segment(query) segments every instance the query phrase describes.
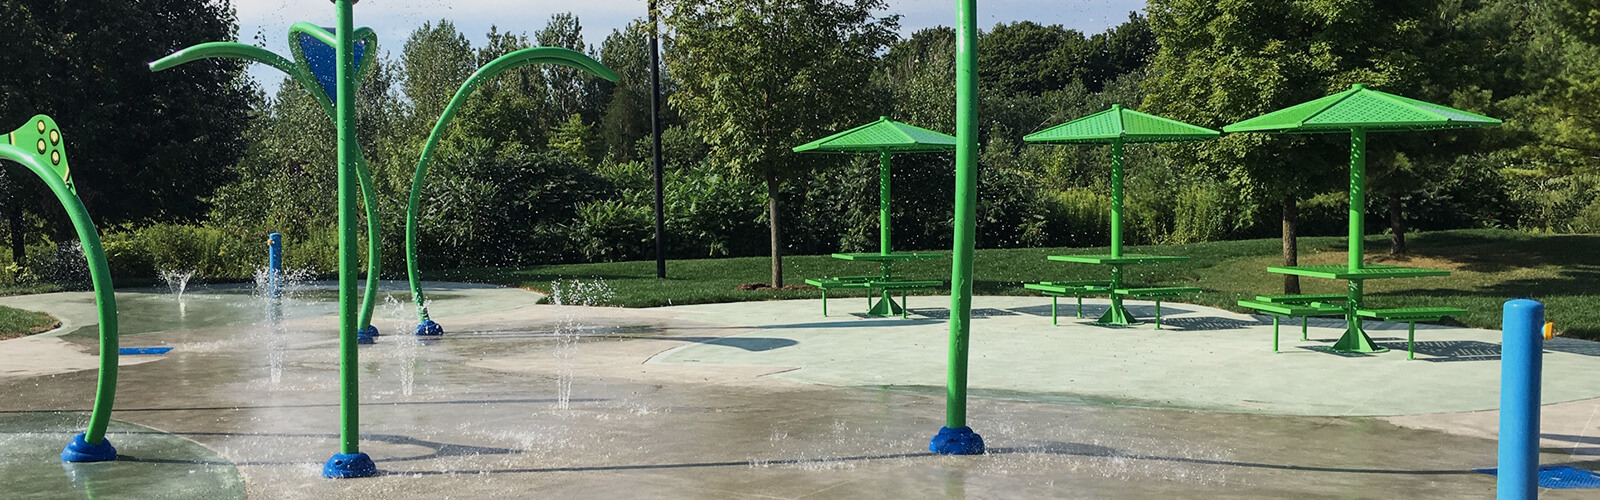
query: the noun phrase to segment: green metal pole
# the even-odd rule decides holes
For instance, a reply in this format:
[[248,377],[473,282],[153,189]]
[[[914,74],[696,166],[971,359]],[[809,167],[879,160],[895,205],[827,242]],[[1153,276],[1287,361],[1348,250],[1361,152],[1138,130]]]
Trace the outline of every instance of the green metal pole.
[[117,379],[119,350],[118,321],[114,289],[104,251],[95,226],[82,202],[57,173],[25,151],[9,144],[0,144],[0,159],[8,159],[22,164],[44,181],[65,209],[79,237],[89,268],[97,306],[100,336],[100,363],[95,400],[84,438],[88,444],[98,446],[105,442],[104,438],[114,404]]
[[891,235],[891,217],[890,213],[891,191],[891,154],[887,151],[881,151],[880,156],[880,253],[886,256],[892,252]]
[[340,351],[341,423],[340,452],[347,455],[359,453],[359,385],[357,367],[357,318],[355,289],[358,266],[355,202],[357,185],[356,168],[360,155],[356,148],[355,97],[355,69],[353,47],[353,0],[334,0],[337,8],[336,87],[336,118],[338,153],[338,216],[340,287],[339,291],[340,313],[339,329]]
[[[1124,144],[1121,140],[1113,142],[1111,220],[1111,254],[1113,258],[1122,258],[1122,241],[1123,229],[1122,225],[1124,196],[1124,185],[1123,166]],[[1120,111],[1120,104],[1113,108]]]
[[1362,268],[1365,205],[1366,129],[1352,129],[1351,136],[1349,230],[1348,253],[1348,269],[1353,272]]
[[480,68],[466,80],[442,112],[423,148],[413,177],[406,218],[406,260],[409,283],[420,321],[417,333],[427,335],[441,335],[444,331],[428,317],[418,264],[418,249],[420,201],[432,156],[444,133],[460,108],[481,83],[511,69],[536,64],[553,64],[567,66],[583,70],[613,82],[619,81],[620,75],[581,53],[560,47],[535,47],[520,50],[501,56]]
[[[1357,128],[1351,131],[1350,192],[1348,248],[1348,270],[1354,272],[1362,269],[1365,206],[1366,158],[1366,130]],[[1358,311],[1361,307],[1364,284],[1361,279],[1351,279],[1348,283],[1346,310],[1347,330],[1331,349],[1336,351],[1366,353],[1383,352],[1388,350],[1376,345],[1365,332]]]
[[357,323],[361,331],[376,335],[376,329],[372,323],[378,289],[379,274],[381,262],[381,242],[378,206],[371,174],[363,154],[356,145],[357,153],[356,158],[358,163],[356,169],[367,220],[368,254],[367,273],[361,307]]
[[982,438],[967,426],[967,375],[971,319],[978,173],[977,58],[977,0],[958,0],[960,15],[957,34],[957,85],[956,92],[957,144],[953,250],[952,291],[949,331],[947,396],[945,425],[930,442],[929,451],[944,454],[981,454],[984,450]]

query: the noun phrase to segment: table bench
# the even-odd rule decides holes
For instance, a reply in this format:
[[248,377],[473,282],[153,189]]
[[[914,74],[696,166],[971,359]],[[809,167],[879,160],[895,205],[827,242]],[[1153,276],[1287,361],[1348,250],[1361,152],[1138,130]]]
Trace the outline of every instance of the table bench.
[[1155,329],[1161,329],[1161,302],[1165,299],[1184,294],[1202,292],[1201,288],[1195,287],[1153,287],[1146,288],[1117,289],[1114,293],[1138,299],[1154,299],[1156,305],[1155,324]]
[[1257,301],[1237,301],[1238,306],[1253,309],[1271,316],[1273,320],[1273,352],[1279,352],[1279,335],[1280,319],[1286,317],[1302,317],[1302,340],[1308,340],[1307,331],[1309,316],[1342,316],[1347,313],[1345,305],[1336,302],[1347,299],[1342,295],[1278,295],[1276,296],[1257,296]]
[[1420,321],[1438,321],[1447,316],[1453,316],[1467,313],[1468,311],[1464,309],[1444,307],[1425,307],[1421,308],[1371,309],[1357,309],[1356,314],[1361,317],[1371,318],[1383,321],[1408,322],[1408,360],[1414,359],[1415,329],[1415,324]]
[[[905,302],[908,290],[942,287],[946,283],[942,281],[884,280],[878,276],[856,276],[852,277],[843,277],[812,279],[805,280],[808,285],[815,286],[822,291],[822,308],[824,317],[828,316],[827,302],[829,289],[848,289],[855,288],[866,289],[870,292],[867,295],[869,311],[872,307],[873,290],[883,290],[885,294],[898,290],[902,293],[901,302]],[[906,308],[900,307],[902,319],[907,316]]]
[[1106,295],[1112,290],[1113,282],[1089,280],[1083,281],[1048,282],[1024,284],[1025,289],[1036,290],[1052,298],[1052,325],[1058,325],[1058,298],[1069,296],[1077,298],[1077,318],[1083,318],[1083,297],[1087,296]]

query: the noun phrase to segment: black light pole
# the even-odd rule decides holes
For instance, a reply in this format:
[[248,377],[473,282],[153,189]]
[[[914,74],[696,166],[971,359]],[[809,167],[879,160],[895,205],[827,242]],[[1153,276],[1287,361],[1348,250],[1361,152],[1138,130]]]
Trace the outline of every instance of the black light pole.
[[655,217],[655,238],[656,274],[658,279],[666,279],[666,261],[665,254],[663,161],[662,160],[662,138],[660,124],[660,71],[657,11],[657,0],[649,0],[651,30],[650,45],[651,67],[651,115],[653,142],[653,154],[655,193],[654,205]]

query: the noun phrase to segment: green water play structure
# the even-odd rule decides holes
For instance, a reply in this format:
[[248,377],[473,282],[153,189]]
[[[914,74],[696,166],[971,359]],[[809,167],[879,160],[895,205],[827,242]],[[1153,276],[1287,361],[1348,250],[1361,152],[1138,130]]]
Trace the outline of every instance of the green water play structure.
[[44,115],[36,115],[21,127],[7,134],[5,143],[0,143],[0,158],[22,164],[46,184],[65,210],[78,236],[91,276],[99,323],[99,369],[95,400],[85,432],[74,437],[62,453],[62,460],[69,462],[92,462],[114,460],[118,453],[105,436],[114,404],[119,358],[117,308],[110,271],[97,229],[77,194],[66,151],[64,134],[53,119]]
[[1024,141],[1035,144],[1110,145],[1112,149],[1111,199],[1110,214],[1110,253],[1106,255],[1064,255],[1047,257],[1050,261],[1110,266],[1110,280],[1102,280],[1041,282],[1025,284],[1025,288],[1038,291],[1052,298],[1052,323],[1058,322],[1058,301],[1061,296],[1077,298],[1077,317],[1083,316],[1082,298],[1086,296],[1108,296],[1111,303],[1106,313],[1097,320],[1095,324],[1123,326],[1141,323],[1123,304],[1125,298],[1150,298],[1156,301],[1155,328],[1161,328],[1161,300],[1201,291],[1196,287],[1159,287],[1143,288],[1129,287],[1124,279],[1125,267],[1137,265],[1188,261],[1189,257],[1136,254],[1125,254],[1123,250],[1124,150],[1126,144],[1201,141],[1211,140],[1221,135],[1217,131],[1125,108],[1117,103],[1107,110],[1087,116],[1026,136]]
[[1435,104],[1370,89],[1356,83],[1349,90],[1229,125],[1223,131],[1230,133],[1284,133],[1293,134],[1346,133],[1350,134],[1348,252],[1347,265],[1268,267],[1271,273],[1347,281],[1347,293],[1342,295],[1302,295],[1260,296],[1253,300],[1238,301],[1239,305],[1274,316],[1274,346],[1276,350],[1278,319],[1282,317],[1343,316],[1348,327],[1331,350],[1349,353],[1374,353],[1388,351],[1374,343],[1362,328],[1363,319],[1406,322],[1410,325],[1408,337],[1408,357],[1414,356],[1415,322],[1436,320],[1468,311],[1456,308],[1371,309],[1364,303],[1363,284],[1368,280],[1448,276],[1450,271],[1388,265],[1366,264],[1362,261],[1367,182],[1367,137],[1369,132],[1417,131],[1496,127],[1502,124],[1500,120]]
[[968,368],[972,312],[973,272],[976,241],[976,225],[979,143],[978,107],[977,0],[959,0],[959,15],[956,27],[956,111],[957,137],[952,255],[951,301],[947,355],[946,408],[944,426],[930,439],[929,448],[932,453],[968,455],[985,453],[985,445],[981,436],[967,425]]
[[[353,5],[359,0],[333,0],[336,9],[336,26],[330,29],[303,22],[291,26],[289,39],[295,62],[258,47],[232,42],[212,42],[189,47],[150,64],[155,72],[205,58],[234,58],[263,63],[283,71],[316,96],[337,127],[340,339],[340,450],[323,467],[324,476],[334,478],[366,477],[377,473],[376,465],[368,455],[359,451],[359,381],[356,365],[361,332],[367,329],[376,295],[379,238],[376,205],[371,198],[371,180],[355,137],[356,119],[355,100],[358,80],[376,59],[377,37],[371,29],[353,27]],[[512,52],[484,66],[466,82],[441,117],[424,149],[412,190],[408,216],[408,265],[414,297],[424,324],[419,326],[420,333],[428,323],[415,262],[415,220],[421,183],[434,146],[461,102],[481,81],[510,69],[538,63],[564,64],[584,69],[614,81],[617,75],[581,53],[559,48],[530,48]],[[358,318],[354,290],[358,264],[355,203],[357,180],[367,195],[369,250],[367,285],[364,303]]]
[[[875,253],[835,253],[833,258],[849,261],[878,263],[879,271],[876,275],[848,276],[809,279],[805,282],[822,290],[823,316],[827,316],[827,292],[831,289],[868,289],[868,316],[906,316],[905,294],[908,290],[941,287],[945,282],[934,280],[912,280],[896,276],[893,270],[894,263],[944,258],[943,254],[924,252],[892,252],[891,230],[892,226],[891,159],[895,153],[937,153],[953,151],[956,146],[956,137],[880,117],[877,121],[848,130],[793,148],[796,153],[875,154],[879,156],[879,210],[880,250]],[[896,291],[902,292],[901,303],[896,303],[891,295]]]

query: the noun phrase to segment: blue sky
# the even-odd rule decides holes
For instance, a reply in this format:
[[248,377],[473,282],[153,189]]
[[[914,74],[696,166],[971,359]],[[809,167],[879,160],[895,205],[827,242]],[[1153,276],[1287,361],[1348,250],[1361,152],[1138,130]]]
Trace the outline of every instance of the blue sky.
[[[597,45],[612,31],[645,14],[647,0],[518,1],[495,0],[363,0],[355,6],[357,26],[369,26],[378,33],[381,51],[395,53],[410,31],[424,22],[443,18],[451,20],[478,45],[492,24],[504,31],[532,33],[543,27],[553,13],[573,12],[583,25],[585,37],[590,44]],[[1029,20],[1043,24],[1059,24],[1086,32],[1098,32],[1125,21],[1128,11],[1143,10],[1145,0],[979,0],[980,26],[985,29],[998,23]],[[332,24],[333,8],[329,0],[233,0],[239,19],[241,41],[254,44],[259,36],[271,50],[288,56],[286,38],[288,27],[297,21],[308,21],[327,26]],[[888,0],[890,13],[901,14],[903,35],[928,26],[953,25],[956,18],[956,0]],[[269,89],[275,88],[280,78],[276,71],[257,66],[250,72]]]

